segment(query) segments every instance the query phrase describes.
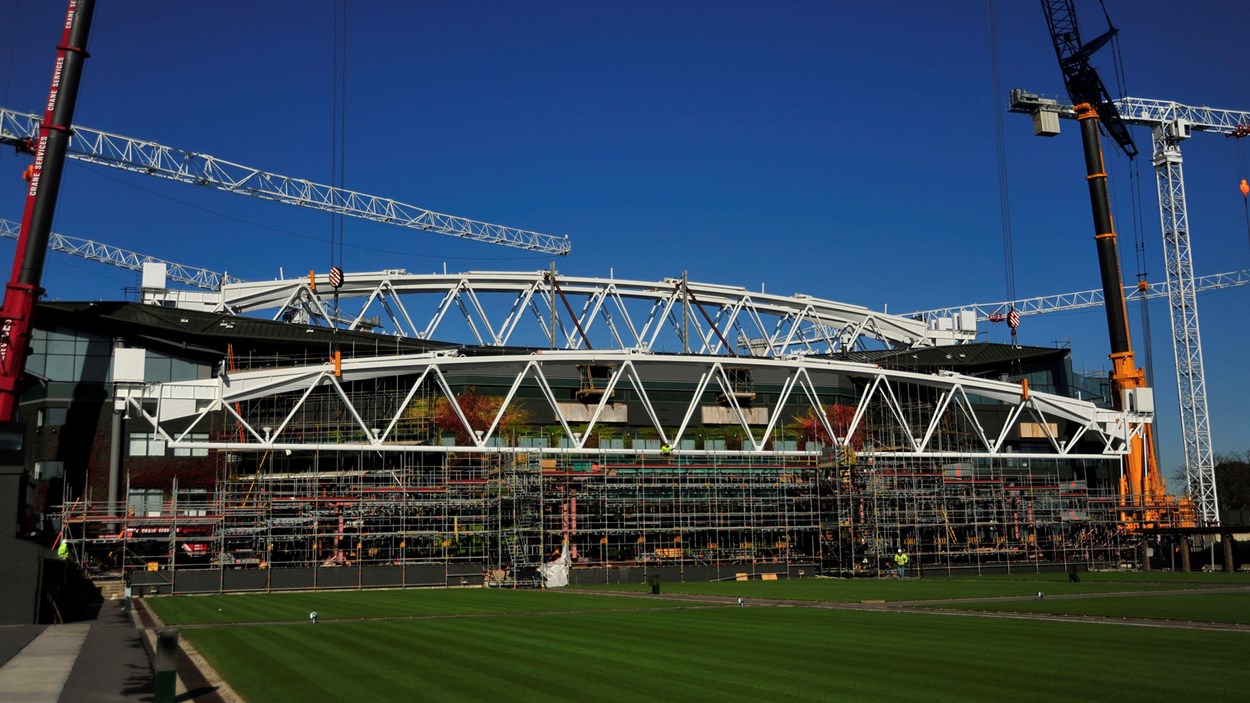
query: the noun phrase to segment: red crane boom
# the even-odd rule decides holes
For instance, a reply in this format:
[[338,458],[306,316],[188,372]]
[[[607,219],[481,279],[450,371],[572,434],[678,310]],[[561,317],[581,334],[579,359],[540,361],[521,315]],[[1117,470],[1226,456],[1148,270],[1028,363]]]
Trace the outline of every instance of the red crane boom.
[[43,121],[34,148],[35,160],[28,172],[29,184],[12,274],[7,285],[0,313],[0,422],[11,422],[17,419],[21,381],[30,347],[35,306],[42,291],[41,284],[45,257],[71,133],[71,127],[83,66],[87,57],[86,46],[95,0],[69,0],[61,42],[58,46],[55,66]]

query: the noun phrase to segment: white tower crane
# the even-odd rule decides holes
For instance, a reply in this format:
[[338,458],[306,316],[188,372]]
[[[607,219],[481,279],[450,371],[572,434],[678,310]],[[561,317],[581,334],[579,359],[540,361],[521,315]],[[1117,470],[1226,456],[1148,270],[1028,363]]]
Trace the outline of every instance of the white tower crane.
[[[1250,112],[1186,106],[1175,102],[1127,97],[1114,102],[1125,124],[1151,127],[1153,145],[1152,162],[1155,167],[1161,218],[1169,308],[1174,350],[1187,483],[1191,495],[1198,507],[1200,519],[1206,524],[1218,524],[1219,519],[1195,284],[1193,273],[1180,144],[1197,130],[1235,136],[1250,135]],[[1054,137],[1059,131],[1059,117],[1077,119],[1072,106],[1019,90],[1012,90],[1010,111],[1033,115],[1035,134]]]
[[[930,323],[945,318],[954,318],[965,311],[975,313],[977,323],[1005,318],[1008,311],[1014,309],[1021,317],[1026,316],[1096,307],[1101,307],[1104,303],[1103,290],[1099,288],[1060,294],[1047,295],[1002,302],[976,303],[907,313],[903,316],[920,318]],[[1250,269],[1201,276],[1194,279],[1194,292],[1202,292],[1250,285]],[[1170,296],[1168,283],[1157,286],[1152,286],[1144,290],[1135,285],[1124,287],[1125,300],[1129,302]]]
[[[280,175],[241,165],[205,154],[188,152],[151,142],[113,134],[75,125],[67,156],[74,159],[173,180],[403,227],[477,241],[556,255],[566,255],[572,250],[568,237],[543,234],[439,213],[389,199]],[[0,142],[25,149],[38,134],[40,116],[0,109]]]
[[[179,264],[86,239],[51,232],[47,249],[133,271],[142,271],[145,263],[165,264],[167,278],[200,289],[214,291],[219,290],[223,284],[242,283],[242,279],[227,274]],[[0,218],[0,238],[19,240],[20,223]]]

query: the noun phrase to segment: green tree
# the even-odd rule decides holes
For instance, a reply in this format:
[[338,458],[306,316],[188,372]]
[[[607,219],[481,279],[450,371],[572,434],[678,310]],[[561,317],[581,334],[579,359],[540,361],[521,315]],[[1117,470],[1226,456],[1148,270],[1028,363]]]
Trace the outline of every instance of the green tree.
[[1243,453],[1219,454],[1214,457],[1215,465],[1214,470],[1220,511],[1231,510],[1250,510],[1250,449]]

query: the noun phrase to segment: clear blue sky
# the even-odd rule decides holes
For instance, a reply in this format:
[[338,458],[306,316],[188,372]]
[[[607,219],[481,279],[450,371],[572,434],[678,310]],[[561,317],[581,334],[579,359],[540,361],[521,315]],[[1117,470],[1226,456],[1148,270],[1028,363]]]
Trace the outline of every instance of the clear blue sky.
[[[708,2],[393,2],[354,0],[349,15],[347,186],[439,211],[572,238],[574,254],[557,262],[562,273],[656,279],[688,272],[694,280],[800,292],[898,312],[1006,298],[986,3]],[[320,182],[331,180],[332,1],[328,0],[212,3],[99,0],[77,122]],[[328,267],[329,216],[75,163],[67,173],[55,230],[253,279]],[[1246,47],[1250,3],[1106,0],[1121,35],[1128,94],[1250,110]],[[1057,139],[1034,138],[1027,116],[1007,115],[1005,121],[1018,296],[1092,289],[1099,281],[1078,136],[1071,123]],[[1195,269],[1199,275],[1250,267],[1250,257],[1235,143],[1201,134],[1184,145]],[[1218,452],[1250,448],[1245,310],[1250,288],[1204,294],[1200,306],[1214,445]],[[348,220],[346,270],[543,269],[549,260],[506,249]],[[0,0],[0,75],[6,107],[35,113],[46,96],[64,1]],[[1060,96],[1063,87],[1038,3],[999,0],[998,32],[1003,101],[1012,86]],[[1108,341],[1101,309],[1028,318],[1020,331],[1022,344],[1070,343],[1075,366],[1105,370]],[[127,272],[51,254],[45,280],[50,298],[112,299],[137,280]],[[1164,469],[1170,473],[1181,461],[1167,309],[1161,301],[1151,308]],[[1127,277],[1134,275],[1132,191],[1124,158],[1114,158],[1112,176]],[[1144,157],[1142,228],[1152,280],[1164,280],[1153,172]],[[0,218],[21,219],[23,159],[6,151],[0,158]],[[1097,2],[1077,1],[1087,40],[1104,28]],[[1142,151],[1149,154],[1149,135],[1137,132]],[[1005,329],[985,337],[1007,342]]]

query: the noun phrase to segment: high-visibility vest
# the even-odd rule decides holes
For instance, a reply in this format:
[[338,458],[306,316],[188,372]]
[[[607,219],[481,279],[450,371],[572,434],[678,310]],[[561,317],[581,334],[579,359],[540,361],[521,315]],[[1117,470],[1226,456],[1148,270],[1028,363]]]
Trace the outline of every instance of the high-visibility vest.
[[70,549],[65,541],[62,541],[59,545],[57,549],[57,554],[58,558],[63,559],[67,559],[70,555]]
[[900,553],[895,555],[895,561],[897,565],[902,566],[906,565],[909,561],[909,556],[905,553]]

